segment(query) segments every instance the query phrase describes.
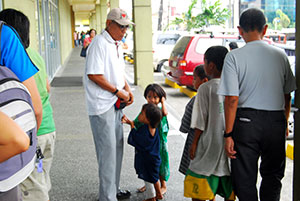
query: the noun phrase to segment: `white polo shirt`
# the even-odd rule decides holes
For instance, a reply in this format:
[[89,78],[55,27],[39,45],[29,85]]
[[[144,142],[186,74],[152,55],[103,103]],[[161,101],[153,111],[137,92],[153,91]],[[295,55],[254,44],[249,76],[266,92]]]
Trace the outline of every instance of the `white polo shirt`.
[[101,87],[94,82],[89,79],[87,75],[104,75],[108,82],[115,86],[119,89],[123,89],[125,85],[124,70],[125,66],[122,49],[120,43],[116,41],[104,30],[101,34],[96,36],[91,43],[88,48],[86,60],[86,65],[85,72],[83,80],[85,90],[88,114],[91,115],[97,115],[102,114],[109,110],[114,104],[117,100],[117,96],[114,95],[110,92],[101,88]]

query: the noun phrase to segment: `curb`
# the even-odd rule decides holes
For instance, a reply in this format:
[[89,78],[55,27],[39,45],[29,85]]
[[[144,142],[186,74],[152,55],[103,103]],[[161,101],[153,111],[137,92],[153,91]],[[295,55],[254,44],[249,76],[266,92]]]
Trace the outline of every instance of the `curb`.
[[171,87],[176,89],[180,89],[179,91],[184,94],[191,98],[195,96],[198,93],[196,92],[191,90],[183,86],[179,86],[178,84],[166,78],[165,79],[165,84],[169,85]]
[[170,79],[165,78],[165,84],[166,84],[172,87],[173,88],[177,88],[175,89],[180,88],[178,89],[182,88],[182,87],[178,85],[178,84],[174,82],[169,80]]
[[196,92],[184,87],[181,87],[180,90],[180,92],[184,93],[186,95],[191,98],[195,96],[197,93],[198,92]]
[[288,144],[287,147],[286,152],[286,156],[292,160],[294,159],[294,146],[290,144]]

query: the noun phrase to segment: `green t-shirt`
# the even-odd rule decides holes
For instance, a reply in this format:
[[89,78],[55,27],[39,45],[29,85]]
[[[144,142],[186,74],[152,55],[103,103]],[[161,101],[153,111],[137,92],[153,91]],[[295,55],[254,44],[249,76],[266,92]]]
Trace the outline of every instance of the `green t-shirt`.
[[49,100],[49,94],[47,90],[47,76],[45,63],[43,59],[39,54],[38,52],[37,52],[30,47],[26,49],[29,56],[33,63],[38,67],[39,71],[39,72],[34,75],[34,77],[41,99],[43,111],[43,115],[41,125],[37,133],[38,136],[50,133],[56,130],[54,121],[52,107]]

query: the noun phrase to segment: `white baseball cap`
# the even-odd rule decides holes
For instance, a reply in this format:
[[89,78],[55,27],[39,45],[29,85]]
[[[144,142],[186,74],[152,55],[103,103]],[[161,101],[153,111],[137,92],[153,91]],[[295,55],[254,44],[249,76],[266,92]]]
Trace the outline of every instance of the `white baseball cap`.
[[127,25],[131,24],[134,25],[134,23],[130,21],[126,12],[126,11],[123,10],[119,8],[114,8],[108,13],[107,18],[107,20],[112,20],[117,22],[118,24],[123,25]]

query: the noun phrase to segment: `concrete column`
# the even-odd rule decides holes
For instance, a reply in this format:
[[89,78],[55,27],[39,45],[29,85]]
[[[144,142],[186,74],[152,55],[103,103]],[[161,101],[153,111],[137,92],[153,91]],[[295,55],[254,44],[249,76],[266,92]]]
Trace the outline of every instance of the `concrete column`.
[[110,0],[110,9],[114,8],[118,8],[119,6],[119,0]]
[[101,30],[98,31],[97,29],[98,33],[99,33],[103,30],[102,29],[105,29],[106,25],[107,9],[107,0],[100,0],[100,9],[101,13],[100,11],[101,14]]
[[234,3],[233,7],[233,11],[232,15],[234,16],[233,23],[233,28],[236,29],[237,29],[237,27],[239,24],[239,15],[240,17],[239,9],[240,11],[239,6],[239,0],[233,0],[233,5]]
[[153,66],[152,43],[152,19],[151,0],[133,0],[133,20],[136,25],[134,29],[134,42],[135,40],[134,49],[134,57],[135,61],[134,66],[134,73],[135,71],[134,80],[135,84],[145,88],[148,84],[153,83]]
[[97,33],[101,33],[101,9],[100,4],[97,4],[96,7],[96,14],[95,12],[96,18],[96,24],[95,28],[97,32]]
[[89,19],[89,29],[93,28],[94,25],[92,24],[94,23],[93,18],[93,14],[92,14]]
[[[293,201],[300,201],[300,190],[299,192],[300,186],[300,110],[295,114],[294,125],[295,130],[294,133],[294,165],[293,186]],[[296,56],[296,80],[298,89],[296,90],[295,99],[295,105],[298,109],[298,111],[300,107],[300,54],[300,2],[296,0]]]

